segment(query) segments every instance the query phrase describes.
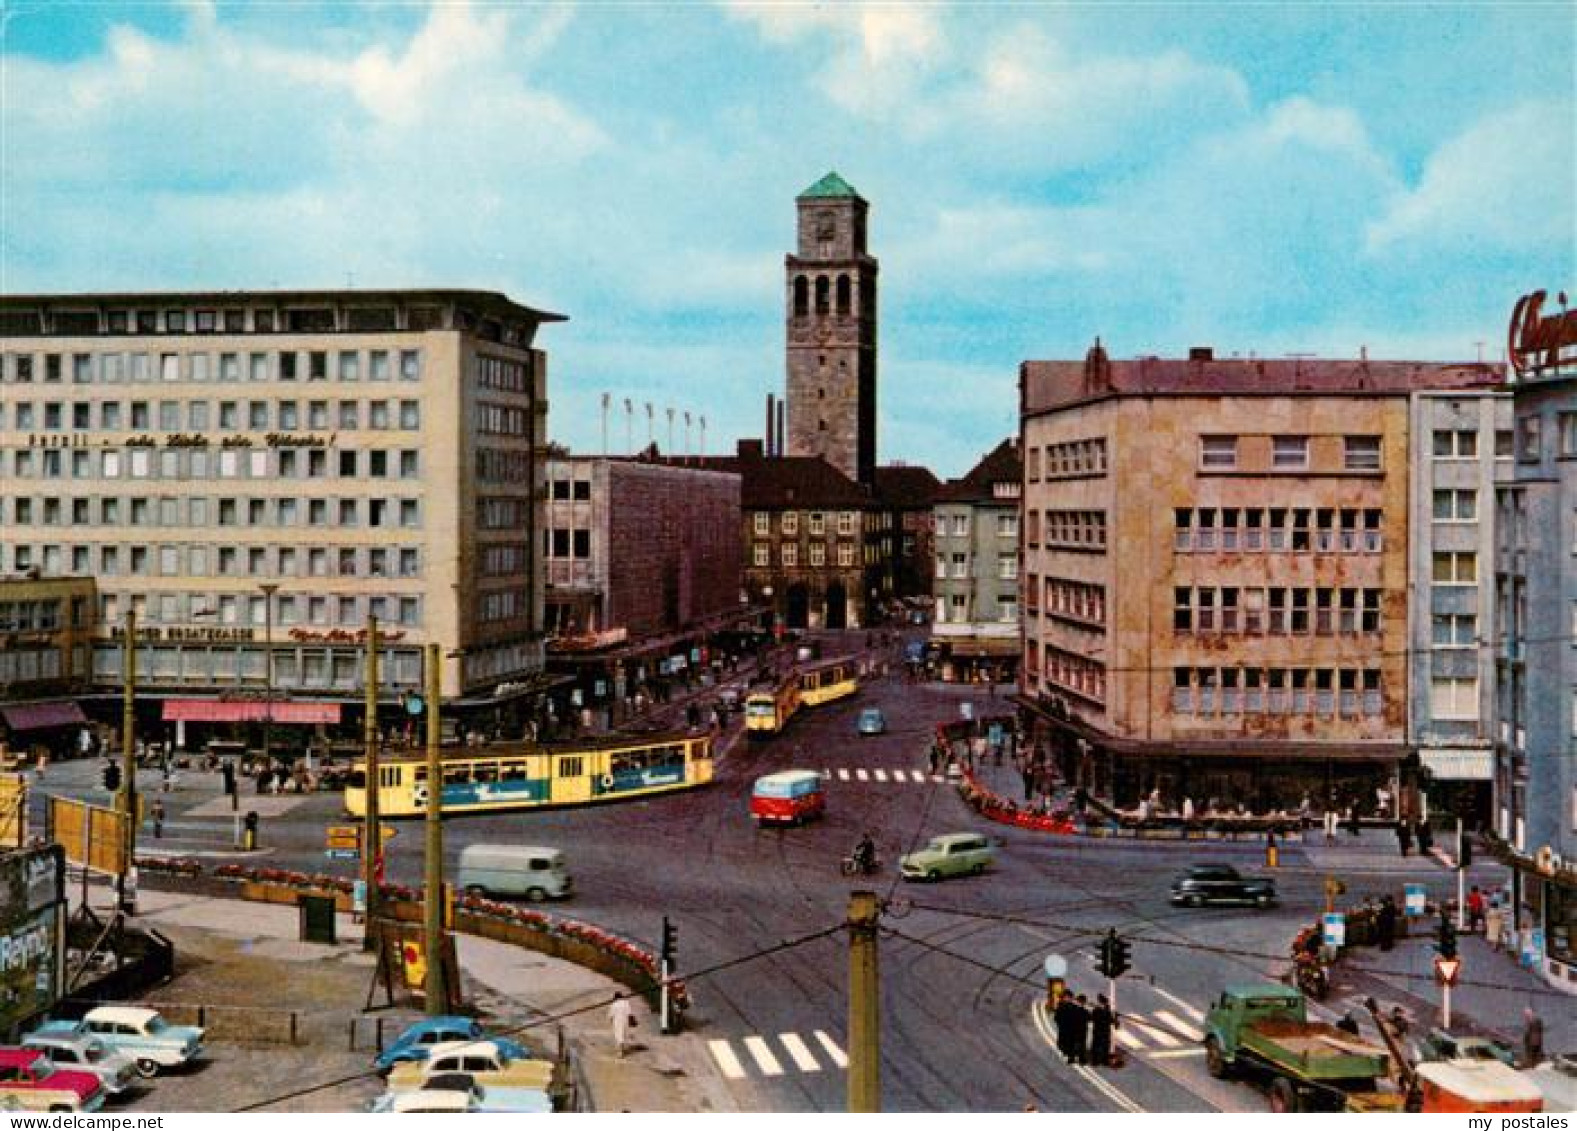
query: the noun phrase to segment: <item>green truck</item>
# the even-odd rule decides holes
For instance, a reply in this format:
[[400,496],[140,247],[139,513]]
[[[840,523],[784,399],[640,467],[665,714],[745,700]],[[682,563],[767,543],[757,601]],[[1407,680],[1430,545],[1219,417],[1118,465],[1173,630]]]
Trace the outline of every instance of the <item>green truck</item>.
[[1226,987],[1208,1014],[1204,1039],[1208,1071],[1218,1079],[1238,1074],[1268,1081],[1271,1110],[1278,1112],[1337,1111],[1350,1107],[1356,1098],[1361,1106],[1390,1070],[1385,1051],[1331,1025],[1307,1020],[1305,999],[1297,989],[1275,984],[1247,984]]

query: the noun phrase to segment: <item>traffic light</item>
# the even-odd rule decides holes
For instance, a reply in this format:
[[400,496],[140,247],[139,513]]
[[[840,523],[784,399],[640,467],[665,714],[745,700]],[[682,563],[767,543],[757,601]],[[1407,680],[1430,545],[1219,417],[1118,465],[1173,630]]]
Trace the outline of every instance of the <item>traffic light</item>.
[[664,916],[662,924],[661,958],[670,969],[674,966],[676,958],[676,950],[677,932],[675,927],[668,917]]
[[227,796],[231,796],[237,793],[236,773],[234,764],[226,761],[222,767],[223,793]]
[[1097,968],[1102,975],[1111,978],[1119,977],[1130,968],[1130,945],[1128,941],[1118,936],[1114,927],[1099,944]]
[[1466,868],[1472,865],[1472,848],[1471,839],[1468,831],[1464,828],[1459,837],[1458,850],[1458,868]]
[[1457,928],[1443,911],[1438,925],[1436,949],[1440,957],[1446,959],[1453,959],[1457,957],[1458,949]]
[[121,785],[122,773],[120,766],[114,762],[107,762],[103,770],[103,784],[106,790],[112,793],[118,791]]

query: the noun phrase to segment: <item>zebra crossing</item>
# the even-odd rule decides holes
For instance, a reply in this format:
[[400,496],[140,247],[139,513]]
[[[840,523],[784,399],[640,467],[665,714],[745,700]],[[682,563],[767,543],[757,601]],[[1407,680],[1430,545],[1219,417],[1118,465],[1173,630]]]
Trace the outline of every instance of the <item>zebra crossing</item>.
[[928,774],[924,771],[886,768],[841,768],[821,770],[823,780],[835,780],[843,782],[876,783],[946,784],[947,779],[941,775]]
[[793,1070],[806,1074],[847,1069],[848,1056],[834,1038],[824,1030],[814,1030],[809,1040],[794,1031],[776,1034],[777,1048],[764,1036],[757,1034],[736,1039],[743,1053],[737,1050],[733,1039],[712,1039],[707,1042],[707,1048],[718,1069],[727,1080],[741,1080],[755,1074],[768,1078],[784,1076],[790,1069],[785,1060],[791,1063]]
[[[1204,1012],[1178,998],[1167,995],[1172,1007],[1133,1011],[1119,1007],[1119,1022],[1112,1034],[1114,1041],[1134,1055],[1142,1055],[1150,1059],[1171,1059],[1202,1056]],[[1043,1025],[1038,1017],[1037,1024],[1048,1043],[1055,1048],[1055,1038],[1049,1016],[1045,1016]],[[1044,1003],[1036,1002],[1036,1009],[1044,1014]]]

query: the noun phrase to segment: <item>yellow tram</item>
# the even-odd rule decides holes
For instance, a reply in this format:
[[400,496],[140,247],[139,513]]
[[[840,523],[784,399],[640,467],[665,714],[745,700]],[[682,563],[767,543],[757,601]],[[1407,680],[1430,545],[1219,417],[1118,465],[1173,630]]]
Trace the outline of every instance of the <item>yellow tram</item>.
[[[713,780],[711,739],[708,735],[667,734],[628,736],[544,745],[517,743],[444,751],[442,806],[446,815],[614,801],[697,787]],[[379,771],[379,814],[393,818],[424,815],[430,794],[425,756],[404,753],[382,760]],[[345,809],[354,817],[365,816],[366,794],[365,773],[356,772],[344,792]]]
[[853,695],[858,689],[858,662],[850,656],[818,662],[783,677],[772,690],[752,693],[745,699],[746,734],[752,738],[765,738],[782,731],[800,708],[818,706]]

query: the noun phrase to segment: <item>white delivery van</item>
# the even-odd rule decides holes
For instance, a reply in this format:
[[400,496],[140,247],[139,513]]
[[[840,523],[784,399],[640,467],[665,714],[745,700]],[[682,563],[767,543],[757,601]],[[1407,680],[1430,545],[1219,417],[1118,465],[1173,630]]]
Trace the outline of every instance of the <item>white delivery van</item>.
[[465,847],[461,852],[457,880],[459,888],[467,893],[494,896],[521,896],[534,901],[550,898],[568,898],[572,891],[572,880],[566,868],[564,852],[555,848],[512,845],[476,844]]

